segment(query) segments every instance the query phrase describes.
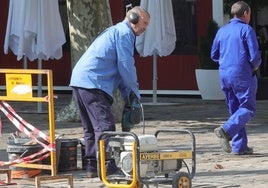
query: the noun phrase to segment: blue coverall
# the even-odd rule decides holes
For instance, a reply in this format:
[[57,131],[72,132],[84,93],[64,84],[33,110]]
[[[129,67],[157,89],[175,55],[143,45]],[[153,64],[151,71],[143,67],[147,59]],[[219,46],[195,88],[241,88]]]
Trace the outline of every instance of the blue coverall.
[[219,70],[221,88],[226,96],[226,101],[230,115],[229,119],[222,125],[222,127],[232,139],[232,152],[235,153],[243,152],[248,146],[248,142],[245,124],[255,116],[256,106],[257,79],[254,71],[258,68],[261,63],[261,59],[256,34],[252,27],[238,18],[234,18],[229,21],[229,23],[219,29],[214,39],[211,51],[211,59],[220,65]]

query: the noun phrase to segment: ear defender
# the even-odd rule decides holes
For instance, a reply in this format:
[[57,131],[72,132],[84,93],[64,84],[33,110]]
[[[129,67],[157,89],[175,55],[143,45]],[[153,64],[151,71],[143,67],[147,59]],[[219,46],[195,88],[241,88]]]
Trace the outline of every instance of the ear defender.
[[138,23],[139,19],[139,15],[137,13],[133,12],[131,12],[128,17],[128,19],[131,23],[136,24]]

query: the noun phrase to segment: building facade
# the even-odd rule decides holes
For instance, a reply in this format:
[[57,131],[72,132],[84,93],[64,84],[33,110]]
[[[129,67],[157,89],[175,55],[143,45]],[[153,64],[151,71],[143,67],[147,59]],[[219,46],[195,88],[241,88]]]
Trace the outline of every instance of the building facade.
[[[206,31],[207,22],[214,17],[217,21],[221,22],[223,18],[220,15],[218,10],[222,5],[221,1],[215,0],[172,0],[175,24],[177,36],[176,48],[171,55],[158,58],[158,72],[157,87],[159,91],[168,91],[169,93],[194,94],[198,92],[195,75],[195,69],[199,68],[198,55],[198,40]],[[68,86],[71,73],[71,65],[70,50],[67,42],[63,47],[63,57],[58,60],[50,60],[42,62],[42,69],[52,69],[54,77],[54,85],[55,89],[60,88],[68,89]],[[17,61],[15,55],[10,52],[6,55],[3,50],[9,2],[8,0],[2,0],[0,8],[0,68],[23,68],[23,60]],[[140,57],[136,52],[135,56],[138,78],[140,85],[140,89],[145,91],[152,90],[153,62],[152,57]],[[139,0],[115,0],[110,0],[110,4],[113,21],[114,24],[122,20],[125,15],[126,7],[130,5],[134,6],[139,4]],[[62,19],[66,34],[66,38],[68,39],[68,30],[67,17],[64,12],[66,6],[63,1],[59,1],[61,11]],[[36,69],[38,68],[37,61],[28,62],[27,68]],[[1,85],[3,85],[3,79],[1,79]],[[217,11],[213,11],[213,8],[217,9]]]

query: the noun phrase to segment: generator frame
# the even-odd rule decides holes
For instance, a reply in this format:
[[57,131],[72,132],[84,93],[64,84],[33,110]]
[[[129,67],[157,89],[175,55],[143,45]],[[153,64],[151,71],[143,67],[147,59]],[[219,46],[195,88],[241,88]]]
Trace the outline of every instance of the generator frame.
[[[153,184],[157,187],[159,184],[172,185],[173,188],[191,188],[191,179],[193,179],[195,175],[196,169],[196,143],[194,134],[191,131],[182,129],[158,129],[154,135],[157,139],[160,133],[178,133],[178,135],[183,134],[188,134],[191,139],[191,149],[180,151],[177,147],[177,149],[165,147],[164,149],[159,149],[154,152],[140,152],[140,142],[137,134],[130,132],[103,132],[100,136],[98,143],[98,150],[97,154],[98,166],[98,174],[101,180],[106,187],[111,188],[141,188],[145,185],[148,187]],[[116,136],[130,136],[134,138],[134,139],[131,145],[132,157],[132,165],[133,170],[131,175],[122,177],[113,176],[113,178],[109,178],[107,175],[105,165],[106,158],[110,157],[106,152],[105,139]],[[147,161],[149,160],[159,160],[163,161],[168,160],[181,160],[187,169],[187,172],[177,171],[171,175],[167,173],[163,175],[154,177],[154,178],[141,177],[141,167],[140,165],[142,161]],[[191,159],[191,170],[188,165],[185,161],[185,159]]]

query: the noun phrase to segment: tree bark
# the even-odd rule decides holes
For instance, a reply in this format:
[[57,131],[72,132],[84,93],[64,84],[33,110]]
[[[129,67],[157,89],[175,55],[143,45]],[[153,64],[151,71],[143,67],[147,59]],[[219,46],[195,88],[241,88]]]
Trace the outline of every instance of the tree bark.
[[[98,34],[106,28],[112,25],[111,11],[110,10],[109,0],[99,0],[101,1],[93,0],[67,0],[67,9],[69,24],[69,32],[70,40],[71,56],[72,68],[87,49]],[[74,122],[80,121],[78,110],[73,98],[72,98],[69,105],[60,110],[56,117],[56,121],[70,121],[68,122],[76,121]],[[114,103],[112,109],[116,122],[121,121],[121,114],[123,103],[124,102],[120,99],[120,95],[118,91],[116,91],[114,97]]]

